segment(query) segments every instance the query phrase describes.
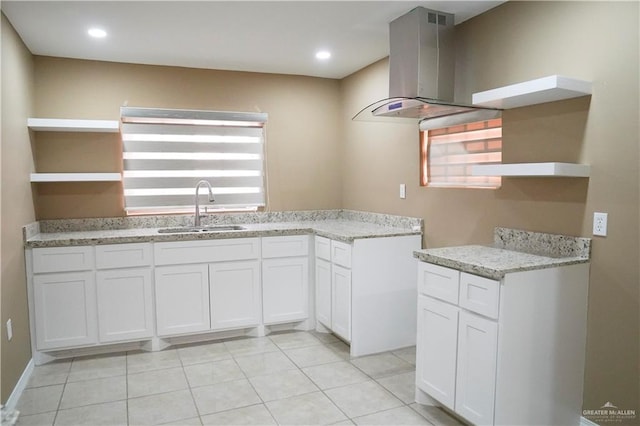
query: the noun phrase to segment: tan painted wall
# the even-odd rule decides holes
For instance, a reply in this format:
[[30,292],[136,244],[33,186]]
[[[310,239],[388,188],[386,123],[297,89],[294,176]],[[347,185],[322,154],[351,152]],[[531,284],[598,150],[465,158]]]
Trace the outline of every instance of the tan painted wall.
[[[340,163],[338,153],[341,140],[339,108],[340,104],[339,81],[307,77],[124,64],[43,57],[36,57],[36,114],[41,117],[119,119],[119,106],[127,102],[129,106],[247,111],[260,111],[269,113],[267,132],[268,209],[273,210],[294,210],[338,208],[341,202]],[[121,168],[117,136],[98,136],[86,143],[85,136],[37,133],[35,145],[38,171],[117,171]],[[37,218],[50,218],[112,216],[123,215],[122,188],[119,183],[85,183],[37,185]]]
[[[366,104],[387,96],[388,84],[387,60],[383,60],[343,80],[345,142],[343,208],[419,216],[425,219],[425,245],[431,247],[490,242],[495,225],[545,232],[590,236],[593,211],[609,212],[609,235],[605,238],[594,238],[591,267],[584,409],[597,409],[609,400],[620,408],[640,411],[639,402],[639,257],[639,111],[638,2],[509,2],[457,27],[456,101],[471,102],[471,93],[552,74],[559,74],[594,81],[593,97],[505,111],[503,117],[503,162],[554,161],[584,162],[592,165],[591,179],[504,179],[500,190],[444,189],[419,187],[418,152],[418,133],[415,127],[406,125],[351,122],[350,117]],[[398,199],[399,183],[407,183],[407,200]]]
[[[34,213],[29,173],[34,169],[28,132],[26,126],[26,120],[33,108],[33,58],[2,13],[1,34],[2,91],[1,96],[1,189],[1,262],[0,290],[1,308],[1,380],[0,399],[5,403],[31,357],[23,244],[21,227],[34,220]],[[13,339],[9,342],[7,338],[5,323],[10,317],[13,321]]]

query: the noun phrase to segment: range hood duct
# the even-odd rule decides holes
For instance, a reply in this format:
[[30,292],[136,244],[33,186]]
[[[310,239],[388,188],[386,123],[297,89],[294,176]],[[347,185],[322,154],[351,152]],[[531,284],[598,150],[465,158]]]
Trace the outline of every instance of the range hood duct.
[[[394,121],[403,120],[413,122],[448,116],[460,116],[451,122],[467,120],[460,114],[488,110],[483,108],[454,103],[455,57],[454,34],[454,15],[420,7],[418,7],[389,23],[390,43],[389,68],[389,98],[373,103],[362,110],[352,119],[367,121]],[[490,116],[495,116],[495,110],[491,110]]]

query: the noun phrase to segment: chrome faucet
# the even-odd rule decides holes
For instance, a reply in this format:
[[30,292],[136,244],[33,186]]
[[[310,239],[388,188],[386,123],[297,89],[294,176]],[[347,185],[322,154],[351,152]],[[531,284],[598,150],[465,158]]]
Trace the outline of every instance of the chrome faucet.
[[206,185],[208,189],[209,197],[209,202],[213,202],[215,201],[211,185],[208,181],[204,180],[200,180],[197,184],[195,190],[195,215],[194,226],[197,227],[201,226],[200,214],[199,207],[199,187],[202,185]]

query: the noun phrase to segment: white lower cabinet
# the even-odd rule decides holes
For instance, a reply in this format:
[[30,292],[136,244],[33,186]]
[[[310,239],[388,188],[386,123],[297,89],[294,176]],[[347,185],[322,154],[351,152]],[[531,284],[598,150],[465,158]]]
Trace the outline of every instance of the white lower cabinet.
[[33,280],[33,290],[34,296],[36,348],[40,350],[48,350],[68,347],[92,345],[97,343],[96,292],[94,274],[91,270],[90,271],[76,272],[34,275]]
[[263,237],[261,250],[262,256],[262,296],[263,322],[267,325],[301,321],[306,320],[309,316],[309,235],[295,235],[293,236],[283,236]]
[[32,344],[36,363],[47,362],[58,350],[143,341],[155,349],[160,343],[156,339],[257,327],[253,334],[264,332],[264,325],[284,328],[286,323],[297,323],[296,328],[307,329],[317,321],[349,343],[352,356],[360,356],[415,345],[415,274],[406,272],[416,267],[411,253],[420,247],[420,236],[354,239],[351,243],[316,237],[316,263],[309,259],[312,240],[309,235],[280,236],[111,244],[107,245],[56,247],[26,249],[28,287]]
[[420,261],[418,268],[418,305],[416,371],[417,402],[431,404],[435,400],[472,424],[483,425],[550,424],[579,424],[582,404],[588,280],[588,263],[505,274],[501,281],[491,279]]
[[260,324],[260,238],[236,238],[230,239],[154,243],[156,310],[157,333],[160,337],[256,326]]
[[158,336],[165,336],[209,330],[210,326],[209,269],[207,264],[197,264],[193,265],[163,266],[155,268],[156,323]]
[[351,280],[351,270],[337,265],[332,265],[331,282],[331,328],[333,332],[347,341],[351,342],[351,314],[352,302],[351,293],[352,289]]
[[[475,424],[494,424],[495,383],[497,356],[497,322],[472,313],[461,307],[469,305],[468,301],[481,297],[492,306],[498,307],[499,299],[499,282],[434,265],[421,263],[419,267],[420,293],[418,300],[418,331],[416,377],[416,386],[444,405]],[[484,291],[468,291],[468,286],[459,283],[480,282]],[[478,306],[483,313],[486,311],[486,303],[470,306]],[[493,290],[494,286],[498,289],[490,292],[485,291],[488,288]],[[458,305],[458,297],[462,302]]]
[[308,258],[293,257],[295,258],[271,259],[264,259],[262,265],[263,314],[264,324],[283,323],[308,319],[308,310],[309,298],[308,293],[309,281],[308,277],[309,273]]
[[260,264],[258,260],[251,261],[227,262],[209,264],[209,290],[211,325],[211,330],[217,330],[257,326],[260,322]]
[[416,345],[416,312],[417,298],[415,272],[416,262],[411,255],[421,246],[421,235],[366,238],[356,238],[350,243],[319,236],[315,236],[315,270],[316,320],[322,326],[318,329],[325,332],[329,330],[350,344],[350,356],[362,356]]
[[134,340],[143,340],[151,338],[154,332],[154,318],[152,268],[152,246],[148,243],[132,243],[128,244],[99,245],[95,247],[96,284],[97,292],[96,296],[98,323],[98,339],[100,343],[111,343]]
[[35,347],[41,351],[146,339],[153,337],[153,287],[151,267],[151,245],[147,243],[107,245],[97,247],[85,246],[58,247],[33,249],[31,255],[34,308],[32,319],[34,323]]
[[352,290],[351,285],[351,245],[321,237],[315,237],[316,263],[316,320],[347,342],[351,342],[351,315],[352,301],[351,294]]
[[417,386],[439,401],[446,407],[457,412],[464,417],[476,424],[491,424],[493,420],[493,408],[495,393],[496,355],[497,341],[497,323],[470,313],[450,304],[425,296],[419,296],[418,305],[418,351],[420,359],[416,371]]
[[152,290],[153,286],[151,268],[135,268],[131,269],[101,270],[96,273],[98,324],[99,342],[114,342],[149,338],[153,336],[153,319],[154,319]]

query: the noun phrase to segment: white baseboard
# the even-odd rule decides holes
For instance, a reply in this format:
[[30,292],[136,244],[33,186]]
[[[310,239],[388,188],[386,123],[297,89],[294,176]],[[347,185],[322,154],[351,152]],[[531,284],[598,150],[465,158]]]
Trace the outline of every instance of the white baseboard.
[[34,368],[34,363],[33,359],[30,359],[21,376],[14,388],[5,405],[8,409],[13,410],[16,408],[18,401],[27,385],[30,378],[33,372]]
[[580,417],[580,426],[599,426],[598,424],[584,417]]

